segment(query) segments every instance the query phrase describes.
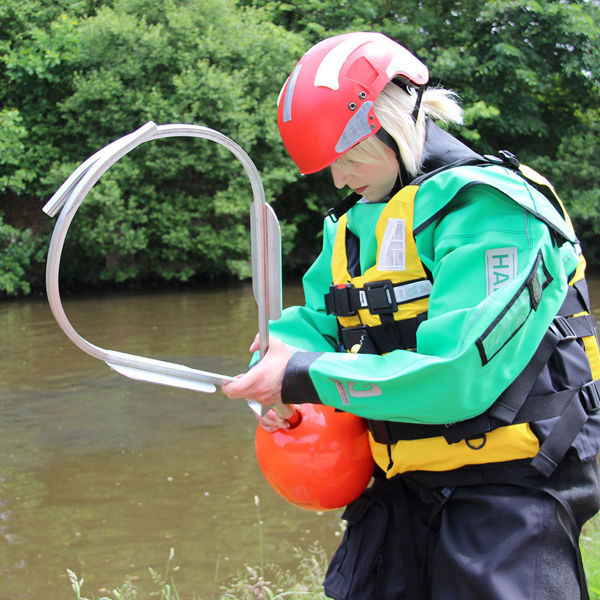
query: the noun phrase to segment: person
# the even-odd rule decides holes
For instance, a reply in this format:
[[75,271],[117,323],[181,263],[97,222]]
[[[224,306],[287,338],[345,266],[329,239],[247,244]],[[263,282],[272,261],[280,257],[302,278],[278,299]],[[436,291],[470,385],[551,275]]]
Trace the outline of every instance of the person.
[[[600,357],[585,279],[585,262],[569,219],[551,185],[505,150],[496,157],[479,155],[435,123],[461,124],[462,112],[454,92],[430,86],[427,67],[408,50],[380,32],[352,32],[320,41],[301,58],[282,88],[278,104],[278,125],[284,145],[301,172],[307,175],[329,167],[335,186],[353,191],[325,217],[322,251],[303,278],[306,305],[286,308],[280,319],[270,324],[271,342],[264,359],[222,389],[228,397],[253,399],[263,405],[321,403],[366,419],[376,470],[371,486],[343,511],[348,528],[326,574],[325,593],[335,599],[531,600],[589,598],[578,543],[581,527],[599,508],[597,455],[600,436]],[[266,428],[286,427],[285,420],[272,411],[261,420]]]

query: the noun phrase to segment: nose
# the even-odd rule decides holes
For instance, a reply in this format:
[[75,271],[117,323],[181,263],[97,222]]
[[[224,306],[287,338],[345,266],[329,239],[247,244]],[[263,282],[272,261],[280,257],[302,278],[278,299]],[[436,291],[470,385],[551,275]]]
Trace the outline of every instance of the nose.
[[350,174],[341,169],[333,163],[330,167],[330,169],[334,184],[337,189],[341,189],[346,186],[350,176]]

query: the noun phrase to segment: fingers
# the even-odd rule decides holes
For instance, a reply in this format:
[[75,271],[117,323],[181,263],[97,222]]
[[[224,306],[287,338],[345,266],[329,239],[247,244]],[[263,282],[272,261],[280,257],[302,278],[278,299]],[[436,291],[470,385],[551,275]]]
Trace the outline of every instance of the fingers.
[[[273,338],[265,357],[255,366],[246,373],[237,377],[231,382],[222,387],[223,391],[228,398],[243,398],[255,401],[264,405],[276,403],[281,403],[281,392],[284,372],[291,355],[291,353],[282,341]],[[256,337],[251,348],[258,342]]]
[[290,427],[289,423],[283,418],[274,410],[270,410],[266,415],[262,416],[256,415],[257,420],[260,424],[266,431],[271,432],[275,431],[280,428],[286,429]]
[[264,405],[269,405],[277,402],[281,402],[281,380],[278,384],[262,365],[258,365],[245,374],[238,377],[223,387],[223,391],[228,398],[233,399],[240,398],[252,400]]
[[260,343],[259,334],[257,333],[249,349],[250,352],[254,352],[259,350],[260,348]]

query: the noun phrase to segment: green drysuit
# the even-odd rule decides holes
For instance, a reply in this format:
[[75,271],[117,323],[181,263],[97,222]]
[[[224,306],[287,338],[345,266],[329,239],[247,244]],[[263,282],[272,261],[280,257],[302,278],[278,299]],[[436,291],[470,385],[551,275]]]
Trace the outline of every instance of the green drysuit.
[[[418,255],[433,279],[427,319],[418,329],[416,351],[396,350],[384,355],[337,353],[337,317],[325,313],[324,298],[332,282],[331,266],[333,242],[338,224],[326,218],[322,252],[303,278],[306,306],[285,308],[280,319],[271,323],[270,333],[296,350],[285,372],[282,395],[284,403],[323,403],[370,419],[435,424],[445,424],[468,419],[486,411],[528,363],[566,296],[568,281],[579,263],[578,246],[571,230],[547,199],[517,174],[501,166],[462,166],[443,171],[425,180],[416,193],[414,205],[414,229]],[[375,264],[377,247],[374,231],[384,203],[359,203],[348,211],[348,227],[359,239],[361,272]],[[542,220],[552,222],[564,235],[557,235]]]

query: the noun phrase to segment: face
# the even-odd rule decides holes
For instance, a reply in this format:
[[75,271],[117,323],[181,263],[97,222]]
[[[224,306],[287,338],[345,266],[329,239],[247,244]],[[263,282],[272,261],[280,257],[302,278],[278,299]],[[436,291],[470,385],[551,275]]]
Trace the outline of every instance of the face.
[[399,166],[394,153],[389,147],[385,146],[384,150],[385,154],[383,159],[373,163],[355,162],[345,163],[351,167],[342,169],[333,163],[330,168],[335,186],[339,189],[347,186],[370,202],[376,202],[382,200],[391,193],[397,179]]

